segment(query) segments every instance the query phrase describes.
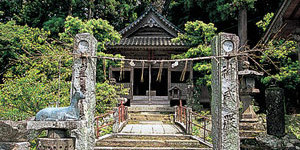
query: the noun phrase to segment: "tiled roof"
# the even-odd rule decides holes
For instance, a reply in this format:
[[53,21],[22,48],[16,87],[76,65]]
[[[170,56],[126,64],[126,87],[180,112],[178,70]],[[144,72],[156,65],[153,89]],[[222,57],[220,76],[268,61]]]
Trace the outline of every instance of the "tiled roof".
[[144,17],[152,11],[153,12],[169,27],[179,33],[182,33],[182,31],[169,21],[163,16],[151,5],[149,6],[148,6],[147,10],[135,21],[129,25],[119,32],[119,33],[123,35],[125,33],[131,29],[135,26],[140,22],[142,21]]
[[169,37],[133,37],[131,38],[122,38],[120,42],[119,43],[115,43],[112,45],[117,46],[185,46],[185,44],[181,42],[182,43],[175,43],[170,40],[173,38]]
[[[151,4],[142,15],[135,21],[125,28],[119,32],[123,36],[119,43],[114,42],[110,43],[107,43],[107,47],[114,48],[114,46],[153,46],[186,46],[183,42],[177,43],[172,42],[171,39],[177,36],[177,33],[182,33],[182,31],[160,14]],[[147,28],[151,28],[155,30],[153,30],[147,30]],[[143,31],[137,29],[141,29],[141,28],[146,29]],[[152,15],[150,17],[151,18],[147,18],[148,15]],[[157,28],[161,29],[163,30],[156,30]],[[161,32],[161,34],[157,34],[157,32]],[[139,24],[142,23],[144,24]]]

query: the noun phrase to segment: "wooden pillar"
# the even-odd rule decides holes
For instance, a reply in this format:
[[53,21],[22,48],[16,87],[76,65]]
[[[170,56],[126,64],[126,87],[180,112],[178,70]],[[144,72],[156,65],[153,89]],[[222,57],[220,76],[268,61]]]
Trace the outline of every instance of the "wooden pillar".
[[190,61],[190,67],[189,65],[190,69],[190,77],[189,77],[192,82],[193,80],[193,61]]
[[148,95],[148,100],[150,103],[151,99],[151,65],[149,62],[149,83],[148,88],[149,86],[148,90],[149,88]]
[[[168,91],[171,87],[171,64],[172,63],[168,62]],[[171,101],[170,96],[169,90],[168,92],[168,100]]]
[[239,39],[237,35],[225,33],[221,33],[214,37],[212,44],[212,51],[214,56],[224,56],[212,60],[212,100],[211,104],[212,120],[212,128],[213,150],[240,150],[239,125],[239,95],[238,72],[238,63],[237,56],[231,57],[224,57],[230,55],[234,55],[238,53]]
[[134,90],[133,92],[134,84],[134,67],[131,67],[130,78],[130,84],[131,82],[130,87],[131,90],[130,91],[130,96],[133,100],[133,94]]

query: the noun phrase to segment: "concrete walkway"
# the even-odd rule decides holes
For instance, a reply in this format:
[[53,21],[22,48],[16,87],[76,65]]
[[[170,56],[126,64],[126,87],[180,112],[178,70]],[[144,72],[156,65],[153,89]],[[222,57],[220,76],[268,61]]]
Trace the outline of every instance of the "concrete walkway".
[[129,124],[125,126],[121,132],[121,133],[125,133],[142,134],[183,134],[182,130],[174,124],[163,124],[162,122],[158,121],[143,121],[145,122],[141,122],[138,124]]

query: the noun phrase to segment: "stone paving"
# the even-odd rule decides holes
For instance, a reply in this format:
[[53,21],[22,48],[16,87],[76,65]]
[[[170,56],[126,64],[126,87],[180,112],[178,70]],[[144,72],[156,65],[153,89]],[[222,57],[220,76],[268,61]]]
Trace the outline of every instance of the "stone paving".
[[142,134],[183,134],[183,131],[178,127],[174,124],[163,124],[162,122],[156,121],[144,121],[146,122],[141,122],[138,124],[129,124],[125,126],[121,132],[121,133],[125,133]]

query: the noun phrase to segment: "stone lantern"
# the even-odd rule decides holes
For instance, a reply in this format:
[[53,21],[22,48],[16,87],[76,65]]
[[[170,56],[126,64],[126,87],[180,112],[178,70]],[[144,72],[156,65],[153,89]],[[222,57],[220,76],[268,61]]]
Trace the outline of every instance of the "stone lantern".
[[241,122],[245,121],[248,122],[254,122],[258,121],[258,119],[256,113],[254,112],[252,103],[254,98],[252,97],[256,94],[260,93],[259,89],[255,88],[255,76],[261,76],[264,74],[253,70],[249,70],[249,64],[251,64],[247,61],[244,61],[243,71],[239,71],[240,83],[240,99],[243,104],[243,107],[242,112],[240,116]]

